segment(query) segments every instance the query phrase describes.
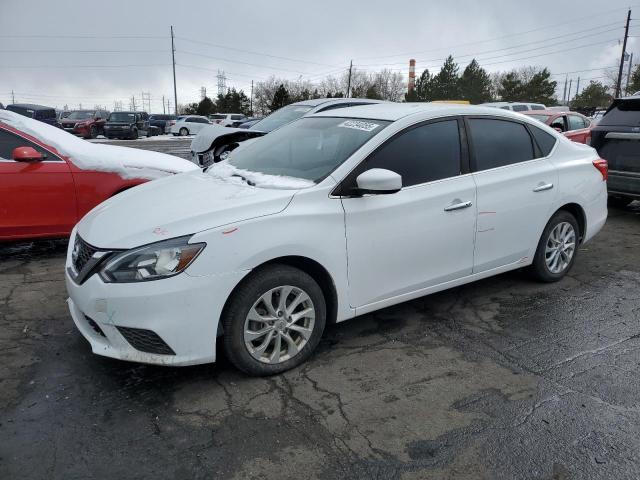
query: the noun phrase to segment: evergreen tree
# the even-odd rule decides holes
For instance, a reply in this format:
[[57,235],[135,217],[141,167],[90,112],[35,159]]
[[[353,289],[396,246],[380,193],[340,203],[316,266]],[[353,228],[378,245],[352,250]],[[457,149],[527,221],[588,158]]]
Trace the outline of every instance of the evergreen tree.
[[375,85],[370,85],[367,89],[366,93],[365,94],[365,98],[372,99],[382,99],[381,95],[379,94]]
[[528,82],[524,83],[524,97],[522,100],[550,105],[556,104],[555,91],[558,82],[550,80],[551,75],[548,69],[544,67],[544,69],[533,74]]
[[290,97],[289,93],[283,84],[280,84],[276,91],[275,91],[273,99],[269,109],[273,112],[291,103]]
[[432,100],[432,90],[433,78],[428,69],[425,69],[420,76],[415,82],[415,87],[413,91],[405,94],[405,101],[410,102],[426,102]]
[[222,94],[219,95],[216,103],[217,111],[221,113],[237,113],[250,114],[250,99],[244,94],[243,90],[237,91],[233,88],[227,90],[226,94],[222,95]]
[[458,72],[458,65],[454,62],[453,58],[450,54],[445,61],[440,71],[433,79],[432,84],[433,83],[431,100],[452,100],[459,99],[461,95]]
[[461,98],[467,100],[473,104],[478,104],[491,101],[492,97],[491,92],[491,79],[488,73],[481,67],[474,58],[463,72],[459,80],[460,92]]
[[195,114],[206,116],[215,113],[216,107],[213,101],[209,98],[205,96],[197,105]]
[[608,89],[605,85],[597,81],[591,81],[588,86],[584,88],[580,94],[576,95],[571,104],[572,108],[591,109],[601,107],[607,107],[614,98],[609,94]]
[[197,114],[199,104],[194,102],[187,105],[182,109],[182,113],[184,114],[191,115]]
[[506,73],[501,79],[498,90],[498,93],[502,101],[521,101],[524,97],[524,86],[516,71]]
[[639,91],[640,91],[640,64],[636,65],[631,74],[629,85],[626,91],[626,95],[632,95]]

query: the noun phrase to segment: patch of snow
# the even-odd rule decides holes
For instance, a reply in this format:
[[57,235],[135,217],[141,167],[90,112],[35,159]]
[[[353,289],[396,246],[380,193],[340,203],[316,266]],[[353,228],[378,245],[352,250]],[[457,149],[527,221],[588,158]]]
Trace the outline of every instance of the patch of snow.
[[139,178],[151,180],[172,174],[194,170],[199,168],[191,162],[175,156],[157,152],[88,142],[61,129],[7,110],[0,110],[0,121],[18,130],[34,137],[57,150],[60,154],[67,157],[77,167],[86,170],[113,172],[126,179]]
[[230,183],[247,185],[246,180],[256,187],[278,189],[300,189],[309,187],[315,185],[315,182],[305,179],[293,177],[266,174],[237,168],[225,161],[214,164],[206,172],[210,175]]

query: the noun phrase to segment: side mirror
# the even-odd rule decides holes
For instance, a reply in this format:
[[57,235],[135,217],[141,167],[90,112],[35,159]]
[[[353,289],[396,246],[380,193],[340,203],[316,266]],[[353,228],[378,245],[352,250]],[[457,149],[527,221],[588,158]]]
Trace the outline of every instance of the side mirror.
[[25,146],[15,148],[12,152],[12,157],[14,161],[23,162],[33,162],[42,161],[45,157],[41,153],[37,151],[32,147]]
[[400,175],[392,171],[385,169],[373,168],[362,173],[356,178],[356,182],[359,192],[363,194],[391,194],[400,191],[402,187],[402,179]]

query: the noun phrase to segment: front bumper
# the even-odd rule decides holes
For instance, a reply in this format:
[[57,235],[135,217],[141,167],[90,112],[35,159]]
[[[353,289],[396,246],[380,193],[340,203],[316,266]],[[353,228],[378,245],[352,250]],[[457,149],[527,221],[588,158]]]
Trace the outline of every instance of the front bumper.
[[[203,276],[190,276],[185,272],[170,278],[154,281],[136,283],[110,284],[104,283],[97,274],[92,275],[81,285],[76,284],[67,271],[71,261],[67,257],[66,285],[69,296],[68,304],[71,315],[78,329],[89,342],[93,353],[117,359],[152,364],[179,366],[214,362],[216,358],[215,346],[219,320],[225,302],[233,289],[247,272],[238,272],[227,274]],[[149,353],[135,348],[122,333],[128,329],[139,329],[155,333],[170,349],[174,354]]]

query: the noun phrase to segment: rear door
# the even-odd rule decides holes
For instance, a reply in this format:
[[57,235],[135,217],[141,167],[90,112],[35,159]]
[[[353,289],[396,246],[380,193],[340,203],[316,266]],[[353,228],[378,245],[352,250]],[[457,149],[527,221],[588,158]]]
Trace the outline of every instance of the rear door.
[[355,308],[413,292],[470,275],[473,263],[473,242],[476,217],[475,201],[476,187],[468,169],[465,143],[461,141],[461,120],[449,118],[407,128],[390,139],[358,166],[344,181],[343,185],[355,185],[355,178],[361,173],[372,168],[388,169],[401,175],[403,187],[399,192],[385,195],[343,196],[342,200],[345,216],[350,304]]
[[[73,179],[68,164],[62,159],[38,145],[14,133],[0,128],[0,219],[0,238],[14,238],[36,236],[51,236],[68,234],[77,220],[76,199]],[[48,156],[42,162],[17,162],[11,159],[13,148],[29,146]]]
[[528,131],[535,128],[516,121],[489,117],[471,117],[466,119],[470,143],[471,167],[477,188],[477,204],[478,216],[474,260],[474,273],[480,272],[519,262],[525,263],[529,261],[544,227],[550,216],[558,185],[558,174],[553,164],[546,159]]

